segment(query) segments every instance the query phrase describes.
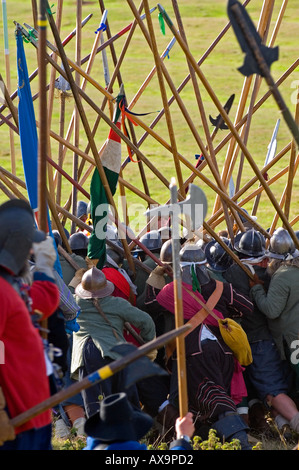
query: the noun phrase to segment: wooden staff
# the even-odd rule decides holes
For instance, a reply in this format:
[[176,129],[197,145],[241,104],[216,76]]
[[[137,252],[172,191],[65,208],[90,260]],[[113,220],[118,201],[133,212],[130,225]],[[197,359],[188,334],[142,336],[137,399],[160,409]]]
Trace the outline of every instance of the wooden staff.
[[[251,201],[254,197],[260,196],[263,189],[263,188],[264,187],[260,186],[259,187],[246,197],[239,203],[239,206],[242,207],[247,203]],[[270,186],[277,181],[283,176],[288,173],[289,169],[289,165],[276,174],[272,178],[268,180],[268,185]],[[218,217],[213,223],[210,223],[210,227],[214,228],[225,220],[223,216],[219,215],[219,218],[217,213],[214,214]],[[219,213],[222,212],[220,209]],[[205,231],[202,232],[205,233]]]
[[[126,223],[126,225],[129,225],[129,220],[126,201],[125,188],[121,181],[118,179],[118,184],[120,193],[122,210],[123,214],[123,219]],[[109,88],[110,82],[110,78],[108,61],[106,51],[104,48],[102,52],[102,57],[104,76],[106,87],[106,89],[112,92],[112,84]],[[103,1],[99,1],[103,16],[105,15],[107,38],[111,37],[111,34],[109,24],[107,17],[107,10],[105,10],[104,3]],[[114,65],[114,67],[118,63],[113,43],[112,45],[111,43],[110,48]],[[124,89],[120,71],[118,70],[117,76],[119,85],[122,90],[124,95]],[[113,107],[111,102],[112,101],[108,102],[109,108],[110,118],[112,121],[113,115]],[[129,33],[129,37],[133,33],[134,29],[134,24]],[[120,167],[119,176],[122,177],[122,170]],[[101,40],[103,44],[103,35]],[[123,101],[126,102],[125,96]]]
[[[159,61],[159,57],[156,53],[156,59],[159,64],[168,83],[186,120],[188,124],[190,129],[194,136],[204,156],[207,161],[215,179],[221,190],[222,182],[219,176],[210,159],[210,158],[194,124],[191,119],[188,112],[175,87],[170,77],[164,64]],[[144,35],[150,47],[152,48],[151,40],[141,21],[138,20],[138,15],[134,6],[132,0],[127,0],[132,11],[138,21]],[[181,160],[178,153],[176,150],[176,154],[179,160]],[[228,204],[230,204],[230,200],[231,199],[227,198]],[[173,154],[173,149],[171,145],[171,151]],[[242,223],[240,220],[239,222],[242,227]],[[184,198],[184,195],[180,195],[180,196]],[[236,219],[238,216],[236,213]],[[152,132],[148,131],[152,134]]]
[[[4,48],[5,58],[6,76],[6,80],[8,93],[10,93],[11,86],[10,77],[11,79],[10,70],[10,58],[9,47],[8,34],[7,15],[6,0],[2,0],[3,25],[4,35]],[[10,142],[11,164],[11,169],[13,174],[16,174],[15,148],[14,145],[14,133],[10,128],[9,132]]]
[[[265,7],[262,11],[263,16],[257,28],[262,39],[263,44],[265,44],[269,30],[270,23],[273,11],[274,5],[274,0],[271,0],[265,3]],[[249,134],[249,130],[253,113],[254,102],[257,96],[262,80],[261,76],[256,75],[252,94],[249,106],[248,115],[245,128],[245,132],[243,140],[244,144],[247,145]],[[244,157],[243,153],[241,153],[238,172],[236,180],[236,191],[238,191],[240,187],[241,181],[242,172],[244,163]],[[269,47],[273,47],[270,44]]]
[[[128,106],[128,109],[131,110],[135,105],[150,82],[156,71],[155,65],[133,98]],[[112,90],[112,86],[118,74],[118,71],[123,59],[129,43],[130,39],[130,33],[124,45],[110,80],[108,91],[111,92]],[[143,163],[139,158],[138,163],[139,169],[141,176],[144,189],[146,195],[150,198],[150,194],[145,174],[143,167]],[[175,38],[173,38],[166,48],[161,56],[161,60],[164,60],[170,50],[173,46]],[[136,140],[134,129],[131,121],[129,121],[131,134],[132,134],[133,140],[134,145],[139,148],[139,144]],[[94,136],[100,121],[101,117],[102,116],[98,115],[93,128],[92,133]],[[106,97],[104,97],[103,102],[101,106],[101,110],[104,111],[107,101]],[[86,172],[86,176],[82,177],[84,178],[88,177],[94,166],[90,166]],[[126,165],[130,160],[129,156],[122,165],[122,171]],[[79,173],[81,176],[83,169],[84,165],[80,165]],[[88,144],[84,153],[88,153],[89,147]],[[132,29],[134,28],[134,24],[138,24],[136,20],[132,24]]]
[[[65,118],[65,107],[66,95],[66,91],[59,89],[60,110],[59,129],[59,134],[62,138],[64,136]],[[55,176],[57,176],[56,181],[56,201],[59,205],[61,202],[62,176],[61,173],[56,171],[54,174],[53,183],[55,189]],[[58,165],[61,169],[63,165],[63,146],[62,142],[59,142],[58,151]],[[50,137],[50,132],[49,135]]]
[[180,36],[176,31],[170,19],[163,8],[158,4],[158,9],[162,12],[163,16],[174,35],[191,62],[197,74],[220,113],[223,117],[225,121],[242,150],[248,162],[263,186],[272,204],[278,213],[283,223],[289,232],[294,242],[295,246],[299,248],[299,242],[290,225],[273,194],[264,179],[256,163],[246,147],[241,140],[239,135],[229,117],[219,101],[213,90],[199,67],[198,67],[196,62]]
[[[225,191],[225,188],[220,177],[219,169],[215,155],[214,149],[211,138],[204,108],[200,92],[195,73],[189,61],[187,61],[195,95],[199,109],[202,123],[207,141],[207,145],[210,155],[212,163],[218,176],[218,180],[217,181],[221,188]],[[178,6],[177,0],[172,0],[173,7],[179,27],[179,31],[182,38],[187,46],[187,40]],[[222,200],[223,209],[225,216],[227,226],[230,236],[231,240],[234,240],[234,234],[232,222],[229,216],[227,205]],[[238,216],[237,215],[237,220],[241,225],[241,229],[245,230],[244,229],[243,225]]]
[[[50,74],[50,78],[48,96],[48,127],[50,130],[51,126],[54,98],[55,85],[56,73],[56,69],[51,68]],[[49,190],[52,198],[55,198],[55,188],[53,182],[53,168],[48,164],[47,166]],[[58,31],[60,31],[61,27],[62,14],[63,0],[58,0],[56,12],[56,23]],[[50,136],[48,133],[48,155],[52,158],[50,140]],[[56,54],[53,54],[53,60],[57,60]]]
[[39,133],[38,156],[38,224],[40,229],[47,233],[48,231],[47,206],[46,192],[47,184],[47,162],[46,158],[47,154],[47,142],[48,144],[47,131],[48,127],[47,114],[46,75],[46,64],[45,55],[47,30],[46,7],[46,0],[40,0],[39,9],[39,17],[38,21],[39,37],[38,59],[39,67],[39,120],[40,124]]
[[[119,60],[117,60],[114,44],[110,44],[111,53],[113,62],[115,67],[113,75],[118,77],[118,82],[121,83],[123,82],[120,71],[120,66],[125,56],[125,53],[130,43],[135,30],[137,24],[136,19],[133,23],[120,55]],[[145,173],[143,162],[138,159],[137,163],[139,171],[145,194],[150,198],[150,193]],[[130,132],[134,145],[136,145],[137,141],[134,126],[130,119],[128,121]],[[108,38],[111,37],[109,22],[107,22],[107,34]],[[103,0],[99,0],[102,11],[104,7],[104,3]],[[143,5],[142,1],[138,11],[141,12]],[[120,185],[120,190],[122,191],[124,197],[124,189]],[[120,174],[122,177],[122,167],[120,170]],[[127,105],[127,101],[125,96],[125,105]],[[130,223],[127,217],[127,225]],[[151,9],[150,13],[153,11]],[[109,90],[111,89],[109,85]]]
[[182,198],[184,194],[183,180],[181,168],[180,163],[178,158],[176,141],[171,116],[168,105],[166,90],[162,73],[162,68],[160,58],[158,51],[152,20],[149,10],[148,1],[146,0],[144,2],[144,6],[150,38],[152,51],[154,56],[158,79],[163,105],[165,112],[166,121],[170,140],[171,144],[174,163],[178,180],[178,184]]
[[18,199],[22,199],[27,201],[27,199],[19,190],[14,184],[12,184],[10,180],[0,171],[0,178],[3,182]]
[[[299,58],[294,61],[294,62],[280,78],[276,81],[275,85],[278,87],[283,83],[298,66],[299,64]],[[271,95],[271,91],[269,89],[254,106],[253,110],[253,114],[254,113],[260,109],[261,107]],[[232,138],[232,132],[228,132],[228,133],[218,145],[215,150],[216,155]],[[245,114],[243,118],[240,119],[238,123],[236,123],[235,128],[237,132],[242,126],[243,126],[247,119],[247,114]]]
[[[175,317],[175,324],[177,330],[184,324],[184,313],[182,291],[182,283],[179,256],[180,249],[179,226],[175,209],[171,214],[172,228],[172,251],[173,255],[172,259],[173,265],[173,278]],[[186,361],[185,342],[184,337],[177,337],[176,341],[177,361],[178,389],[180,418],[186,415],[188,411],[187,371],[186,370]],[[176,205],[177,203],[177,189],[174,181],[173,180],[170,186],[171,200],[171,204]]]
[[69,253],[73,253],[70,247],[69,242],[67,238],[63,227],[61,223],[57,213],[56,208],[54,201],[51,197],[51,196],[48,190],[47,193],[47,198],[48,204],[57,228],[61,237],[63,243]]
[[[260,46],[252,34],[249,27],[242,14],[240,5],[236,3],[232,5],[231,10],[234,14],[241,31],[243,39],[245,40],[255,62],[265,80],[268,85],[280,111],[286,123],[298,146],[299,146],[299,129],[284,100],[275,84],[270,72],[268,65],[260,49]],[[292,237],[296,243],[294,244],[299,245],[296,237],[292,232]]]
[[[165,177],[162,174],[145,156],[118,128],[103,112],[90,98],[84,91],[79,88],[76,88],[78,94],[82,96],[84,99],[105,121],[121,138],[133,151],[151,170],[160,180],[165,186],[169,187],[169,183]],[[46,53],[46,58],[57,70],[67,81],[68,78],[64,70]],[[15,23],[20,29],[25,37],[29,38],[28,34],[20,24],[15,22]],[[31,38],[31,43],[34,47],[38,48],[37,42]],[[61,138],[53,133],[54,132],[50,131],[51,135],[55,135],[57,140],[60,140]],[[66,141],[66,145],[72,148],[72,145]],[[79,148],[77,151],[83,153]],[[93,138],[92,132],[90,137]],[[76,86],[74,83],[74,87]],[[66,62],[67,65],[67,59]]]
[[[284,208],[284,212],[287,219],[289,220],[292,193],[294,177],[296,172],[295,168],[295,158],[297,150],[297,148],[295,140],[293,139],[291,146],[290,159],[289,167],[290,169],[288,175],[288,180],[286,190],[286,198]],[[297,91],[296,107],[295,114],[295,121],[299,126],[299,88],[298,86]]]
[[[223,170],[222,178],[226,187],[227,187],[229,181],[232,176],[233,171],[237,157],[239,148],[234,147],[236,143],[235,139],[232,139],[229,146]],[[249,77],[245,77],[243,88],[235,120],[235,124],[240,120],[243,114],[245,107],[246,102],[249,92],[253,77],[251,76]],[[254,88],[249,110],[247,114],[246,126],[244,130],[244,136],[242,136],[242,140],[247,139],[249,130],[249,125],[253,112],[254,98],[257,91],[258,82],[257,80]],[[258,27],[259,32],[264,31],[265,27],[265,23],[269,15],[269,11],[266,3],[264,1],[263,9],[262,9]],[[242,153],[241,158],[240,171],[239,171],[236,184],[236,191],[238,191],[240,186],[240,182],[241,170],[243,163],[244,156]],[[219,198],[216,198],[214,205],[213,213],[216,212],[219,207]]]
[[[110,96],[112,95],[106,91],[104,87],[103,87],[95,80],[89,75],[79,66],[74,61],[70,59],[65,56],[65,60],[71,68],[77,72],[83,77],[87,79],[95,88],[103,94],[109,99],[114,99],[114,98]],[[46,44],[49,48],[61,58],[60,52],[59,49],[52,44],[48,41],[47,40]],[[25,32],[24,28],[22,28],[20,24],[15,21],[14,22],[21,30],[24,35],[28,37],[31,44],[34,44],[36,41],[26,34],[28,32]],[[47,55],[46,58],[48,58]],[[82,66],[82,61],[81,64]]]
[[[47,30],[46,7],[46,0],[40,0],[39,7],[38,27],[39,31],[39,44],[38,53],[39,75],[39,119],[40,123],[38,147],[38,228],[48,234],[48,226],[47,191],[47,159],[46,161],[48,140],[47,132],[48,128],[47,109],[47,98],[46,87],[47,83],[46,76],[46,62],[45,58]],[[41,323],[41,334],[43,338],[47,338],[47,320],[43,320]]]
[[112,376],[130,364],[142,357],[146,356],[152,351],[160,348],[180,335],[184,334],[189,329],[189,325],[184,325],[179,329],[171,330],[171,331],[160,336],[156,339],[146,343],[130,353],[112,362],[107,366],[100,368],[80,381],[77,381],[70,386],[56,393],[44,401],[15,417],[10,420],[10,424],[15,427],[18,427],[34,417],[45,411],[54,407],[60,403],[97,383],[106,379]]
[[[96,52],[100,39],[102,36],[102,31],[99,31],[96,36],[95,39],[89,58],[86,68],[86,73],[90,75],[95,58],[96,54]],[[67,131],[66,135],[65,140],[69,141],[71,137],[74,127],[74,122],[75,118],[76,110],[74,110],[71,117]],[[68,147],[64,146],[64,150],[62,150],[61,157],[61,161],[60,166],[62,166],[66,153],[67,148]],[[83,92],[86,88],[88,82],[87,82],[86,78],[83,78],[81,86],[81,90],[82,88]],[[54,178],[54,185],[58,184],[57,183],[57,172]],[[80,171],[78,168],[78,177],[80,177]]]
[[[76,55],[75,60],[77,65],[80,65],[81,61],[81,45],[82,31],[80,26],[82,18],[82,0],[77,0],[76,5],[77,5],[76,14],[76,27],[77,31],[76,40]],[[80,120],[80,115],[77,104],[75,104],[74,117],[74,146],[79,148]],[[75,152],[73,155],[73,179],[78,182],[78,154]],[[73,213],[77,213],[77,190],[75,185],[72,190],[72,207]],[[76,70],[74,82],[79,89],[80,83],[80,74]],[[71,224],[71,233],[74,233],[76,229],[75,224]]]
[[10,119],[10,117],[13,117],[13,119],[17,127],[18,127],[18,112],[13,103],[10,96],[6,85],[0,72],[0,79],[3,89],[2,91],[4,95],[5,102],[11,113],[11,115],[6,117],[8,118],[6,119]]
[[38,29],[38,16],[37,1],[35,0],[31,0],[32,8],[33,20],[35,29]]
[[[70,41],[70,40],[76,36],[76,29],[74,29],[62,42],[63,46],[66,46]],[[38,67],[30,74],[29,79],[30,83],[38,74]],[[90,14],[82,21],[82,22],[81,26],[84,27],[91,18],[94,15]],[[38,37],[38,30],[35,28],[33,28],[25,23],[23,24],[30,29],[33,30],[34,34]],[[12,93],[11,98],[12,100],[16,98],[18,95],[18,90],[16,90]],[[0,113],[4,108],[5,110],[5,105],[0,108]],[[36,99],[38,95],[38,94],[34,95],[33,99]],[[50,55],[52,58],[54,55],[53,51]],[[14,21],[14,24],[18,25],[19,24]],[[81,63],[81,66],[84,61],[84,58]],[[25,30],[22,30],[23,35]]]
[[[253,221],[248,214],[244,213],[236,203],[231,199],[227,193],[223,191],[215,184],[205,175],[197,168],[192,165],[184,156],[178,153],[178,157],[183,164],[188,168],[205,183],[214,191],[222,197],[227,203],[231,207],[235,210],[242,214],[242,218],[243,217],[253,224],[255,228],[263,233],[267,236],[267,232],[255,221]],[[139,120],[137,116],[134,116],[135,121],[142,127],[148,131],[150,135],[154,136],[161,144],[171,152],[172,150],[169,144],[141,121]]]
[[[198,61],[198,65],[201,66],[217,45],[229,29],[231,25],[229,21],[216,38]],[[152,130],[164,115],[164,109],[162,109],[154,120],[149,127],[150,127]],[[189,73],[185,78],[178,88],[177,87],[177,92],[180,93],[188,83],[191,77]],[[140,147],[149,134],[148,132],[145,132],[138,142],[138,147]],[[169,106],[174,102],[175,96],[173,95],[168,101]],[[126,159],[123,164],[123,169],[130,160]],[[247,6],[250,0],[245,0],[243,6]],[[176,40],[175,36],[172,40]]]
[[[119,223],[119,219],[117,210],[106,175],[101,162],[99,158],[97,149],[93,138],[92,137],[91,132],[85,112],[79,96],[78,89],[71,74],[67,60],[59,35],[58,35],[55,23],[49,14],[48,17],[52,32],[59,50],[62,61],[64,65],[67,78],[71,87],[81,120],[91,148],[102,183],[109,203],[113,207],[118,227]],[[123,237],[122,241],[129,265],[133,273],[135,272],[135,268],[132,259],[131,251],[128,248],[127,240]],[[116,129],[118,129],[116,125],[114,125]]]
[[[297,154],[297,156],[292,163],[292,159],[293,161],[292,155],[290,159],[290,164],[288,167],[289,171],[288,174],[289,176],[291,172],[291,178],[290,177],[289,177],[284,189],[284,190],[281,196],[280,202],[280,206],[283,208],[287,202],[287,198],[289,197],[288,190],[289,192],[289,183],[290,179],[292,181],[297,171],[299,163],[299,154]],[[277,214],[275,214],[269,230],[270,235],[272,235],[277,225],[278,219],[278,218]],[[293,146],[292,146],[291,151],[292,153],[293,147]]]
[[[236,192],[232,198],[232,201],[237,201],[247,190],[251,189],[251,188],[258,180],[257,176],[253,176],[237,193]],[[283,150],[279,152],[275,158],[270,162],[261,170],[263,174],[266,172],[289,151],[291,147],[291,143],[289,143]],[[212,226],[214,226],[214,224],[217,219],[222,212],[221,207],[217,212],[212,215],[208,221],[208,223]],[[260,187],[259,192],[263,190],[264,189],[260,184]],[[243,205],[243,200],[239,205]]]

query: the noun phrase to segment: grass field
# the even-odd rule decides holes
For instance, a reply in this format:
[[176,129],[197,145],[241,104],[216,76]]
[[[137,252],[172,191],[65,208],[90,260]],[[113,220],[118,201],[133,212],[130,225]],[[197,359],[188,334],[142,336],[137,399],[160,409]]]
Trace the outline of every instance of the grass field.
[[[243,64],[244,57],[231,27],[202,62],[201,69],[220,102],[224,104],[233,92],[236,96],[229,116],[234,124],[246,79],[237,69]],[[197,62],[201,59],[228,23],[227,2],[223,0],[208,1],[180,0],[178,4],[190,52]],[[271,95],[252,116],[245,140],[248,150],[260,168],[264,166],[267,149],[277,119],[281,118],[277,146],[277,154],[291,142],[292,136],[281,115],[274,99]],[[155,64],[153,55],[138,25],[125,53],[120,71],[129,104]],[[274,80],[279,79],[297,59],[297,34],[299,18],[299,0],[293,0],[287,4],[274,45],[279,45],[279,60],[272,64],[271,71]],[[7,4],[11,92],[17,89],[16,51],[13,21],[33,25],[31,2],[9,0]],[[202,153],[178,105],[175,101],[170,107],[171,120],[178,152],[193,165],[197,163],[194,155]],[[139,148],[167,180],[176,175],[172,153],[153,137],[148,136]],[[149,127],[163,106],[159,83],[156,73],[132,110],[137,113],[151,113],[140,118]],[[102,15],[98,1],[85,1],[82,6],[82,18],[93,12],[93,17],[81,31],[81,59],[91,52]],[[110,0],[105,2],[112,36],[134,20],[134,16],[127,2],[123,0]],[[188,63],[180,46],[177,42],[164,62],[174,85],[177,89],[189,74]],[[179,94],[204,144],[207,144],[203,123],[190,79]],[[292,114],[295,115],[298,81],[298,66],[280,86],[281,93]],[[161,205],[169,199],[169,190],[148,167],[144,165],[151,198]],[[60,35],[63,40],[76,26],[76,1],[64,0]],[[0,129],[0,165],[10,171],[11,167],[9,132],[7,124],[1,124]],[[142,219],[147,202],[132,192],[126,189],[129,217],[131,221]],[[230,142],[220,145],[229,131],[221,129],[213,141],[220,175],[230,147]],[[265,229],[271,224],[276,212],[267,196],[263,193],[258,210],[258,221]],[[205,117],[211,134],[213,129],[209,119],[209,115],[215,118],[219,112],[199,79],[197,79]],[[158,49],[161,55],[172,38],[172,34],[166,24],[164,36],[160,30],[157,10],[151,15]],[[144,192],[137,163],[131,162],[124,168],[123,176],[130,184]],[[250,0],[247,9],[254,23],[258,26],[262,8],[273,2]],[[56,91],[53,102],[53,110],[50,118],[51,130],[59,136],[60,98]],[[90,75],[104,87],[102,56],[98,53]],[[37,68],[37,51],[31,44],[25,43],[29,74]],[[289,220],[293,220],[297,213],[299,193],[297,178],[294,177]],[[213,209],[216,193],[197,178],[193,181],[202,187],[208,199],[208,221]],[[280,201],[289,175],[285,174],[270,187],[275,197]],[[267,39],[269,45],[283,1],[274,3]],[[95,135],[96,146],[100,149],[108,134],[108,126],[102,119]],[[170,145],[170,139],[164,115],[154,129],[158,136]],[[14,140],[18,177],[24,180],[19,140],[16,134]],[[288,165],[290,157],[289,150],[269,172],[270,179]],[[100,107],[104,96],[89,83],[85,89],[91,99]],[[255,175],[246,158],[241,175],[241,187]],[[65,134],[74,108],[74,101],[71,95],[66,99]],[[72,176],[73,152],[67,150],[63,168]],[[62,206],[68,199],[73,186],[65,179],[62,188]],[[120,56],[129,33],[114,41],[116,56]],[[248,112],[257,76],[252,76],[251,83],[243,114]],[[58,157],[58,142],[50,137],[49,155],[56,161]],[[162,4],[175,25],[177,23],[171,0],[165,0]],[[66,54],[73,61],[76,57],[76,38],[66,46]],[[263,79],[253,103],[258,102],[269,89]],[[234,183],[238,179],[241,151],[237,150],[233,176]],[[81,125],[79,146],[84,152],[89,142]],[[84,102],[91,129],[96,119],[96,113]],[[111,78],[114,68],[114,64],[108,47],[107,52]],[[32,96],[38,92],[38,77],[31,82]],[[135,126],[137,143],[144,133],[141,126]],[[181,169],[184,180],[190,175],[190,170],[181,163]],[[207,165],[203,172],[214,183],[214,178]],[[241,198],[248,196],[260,184],[256,182]],[[128,156],[126,145],[122,143],[122,161]],[[0,73],[6,78],[4,53]],[[56,20],[59,3],[55,2],[52,11]],[[112,95],[117,95],[120,86],[116,80]],[[169,86],[164,80],[168,100],[172,95]],[[49,26],[47,33],[48,40],[54,43]],[[84,188],[89,191],[90,176],[84,183]],[[250,213],[253,199],[244,206]],[[4,50],[3,37],[0,33],[0,50]],[[4,201],[7,197],[0,191],[0,202]],[[38,98],[34,102],[38,120]],[[155,6],[155,2],[149,2],[150,8]],[[55,174],[50,169],[49,179]],[[48,65],[48,82],[51,70]],[[138,9],[140,2],[134,2]],[[78,192],[78,199],[84,199]],[[9,114],[5,108],[3,115]],[[17,98],[13,101],[17,107]],[[2,31],[2,15],[0,29]]]

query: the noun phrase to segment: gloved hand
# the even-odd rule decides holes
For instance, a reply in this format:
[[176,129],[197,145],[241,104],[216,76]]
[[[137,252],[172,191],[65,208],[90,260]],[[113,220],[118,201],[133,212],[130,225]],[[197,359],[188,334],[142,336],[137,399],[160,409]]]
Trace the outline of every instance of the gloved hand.
[[80,325],[77,323],[76,318],[72,320],[70,320],[65,322],[65,329],[68,334],[72,334],[74,332],[78,332],[80,329]]
[[54,241],[50,235],[45,240],[39,243],[33,243],[33,248],[35,260],[35,272],[41,272],[45,274],[49,277],[55,279],[53,268],[57,256],[56,251],[54,247]]
[[253,286],[258,284],[263,285],[264,283],[264,281],[260,280],[257,274],[255,273],[253,277],[253,279],[249,279],[249,285],[251,289]]
[[73,288],[74,289],[76,288],[78,284],[80,284],[81,281],[84,273],[88,270],[84,268],[81,268],[75,272],[75,276],[72,279],[68,285],[68,286]]
[[165,280],[164,276],[165,272],[165,268],[162,266],[157,266],[151,273],[148,278],[146,282],[149,285],[153,287],[161,290],[165,285]]

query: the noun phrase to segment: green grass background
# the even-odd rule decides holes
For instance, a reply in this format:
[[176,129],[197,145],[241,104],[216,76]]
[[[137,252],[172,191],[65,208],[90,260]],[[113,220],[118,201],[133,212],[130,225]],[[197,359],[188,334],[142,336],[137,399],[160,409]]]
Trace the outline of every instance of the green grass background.
[[[203,72],[218,98],[224,104],[233,92],[236,96],[229,116],[234,121],[245,78],[237,70],[243,63],[244,57],[231,27],[201,66]],[[190,51],[197,62],[201,58],[228,22],[227,2],[223,0],[178,0],[179,7]],[[247,143],[247,148],[259,166],[263,167],[268,145],[277,119],[281,118],[278,140],[277,152],[281,150],[291,141],[292,137],[281,115],[274,98],[271,96],[253,116]],[[154,65],[154,58],[141,31],[137,26],[120,69],[128,103],[134,96]],[[292,0],[287,6],[275,44],[279,46],[279,60],[272,64],[271,72],[276,81],[298,58],[297,46],[299,15],[299,0]],[[11,92],[17,88],[16,46],[14,21],[33,25],[31,0],[19,1],[7,0],[10,60]],[[175,101],[170,108],[171,117],[178,152],[195,165],[195,154],[199,154],[200,150]],[[149,135],[140,148],[143,153],[168,180],[176,176],[172,154]],[[152,113],[140,118],[149,126],[159,110],[163,108],[159,84],[156,74],[133,109],[137,113]],[[90,53],[102,15],[98,1],[82,3],[82,18],[93,12],[93,17],[82,31],[81,58]],[[105,7],[108,11],[108,19],[112,36],[134,20],[131,9],[125,0],[106,0]],[[185,55],[177,42],[164,62],[177,89],[189,72]],[[180,95],[205,145],[205,135],[191,80]],[[299,80],[298,67],[281,86],[280,91],[291,113],[295,115],[296,95]],[[169,198],[169,189],[144,165],[151,198],[163,205]],[[62,22],[60,35],[63,40],[76,26],[76,1],[64,0]],[[141,230],[146,201],[126,189],[130,220],[137,229],[136,220],[141,220]],[[8,126],[4,124],[0,128],[0,165],[11,170]],[[275,211],[267,196],[263,193],[258,212],[258,222],[266,228],[272,223]],[[156,41],[161,55],[173,35],[166,25],[166,36],[160,32],[157,9],[152,15]],[[137,163],[129,162],[123,173],[123,177],[137,188],[144,191]],[[198,79],[205,115],[215,117],[219,114],[213,102]],[[251,0],[246,9],[257,26],[264,2],[260,0]],[[24,43],[30,75],[37,67],[37,51],[31,44]],[[59,135],[60,101],[56,93],[51,118],[51,129]],[[98,53],[91,73],[92,77],[104,87],[102,56]],[[292,193],[290,221],[298,214],[298,182],[295,174]],[[109,130],[107,125],[102,119],[94,140],[99,150],[106,139]],[[215,193],[198,179],[194,180],[203,189],[208,199],[208,218],[214,206]],[[279,202],[287,181],[287,174],[270,187]],[[16,134],[14,140],[17,163],[17,175],[24,181],[19,140]],[[85,91],[99,107],[104,96],[89,83]],[[170,143],[165,117],[154,127],[157,134]],[[271,177],[288,165],[290,155],[290,151],[268,172]],[[283,1],[275,2],[268,37],[268,43],[271,36]],[[242,175],[241,186],[255,175],[245,159]],[[76,60],[76,42],[75,37],[65,48],[68,58]],[[65,120],[67,129],[69,120],[74,107],[74,101],[71,95],[67,100]],[[217,162],[221,173],[228,149],[227,143],[217,155]],[[68,150],[63,168],[72,176],[73,153]],[[165,0],[162,4],[175,25],[177,24],[171,0]],[[72,189],[71,184],[63,180],[62,205],[67,201]],[[114,42],[117,57],[119,57],[128,34]],[[95,112],[84,102],[91,129],[96,119]],[[79,147],[85,151],[88,141],[81,124]],[[58,143],[51,138],[50,155],[57,162]],[[228,131],[221,130],[213,141],[216,148]],[[263,79],[256,101],[269,89]],[[1,52],[1,75],[6,77],[4,52]],[[38,77],[31,82],[32,95],[38,91]],[[0,52],[4,50],[1,14],[0,31]],[[111,77],[114,67],[109,49],[107,49]],[[240,156],[239,152],[233,175],[234,182],[237,176]],[[144,131],[138,125],[135,129],[137,140],[143,135]],[[190,170],[181,164],[184,180],[189,176]],[[127,157],[127,147],[122,143],[122,161]],[[253,79],[245,110],[247,112],[254,83]],[[214,183],[214,179],[207,167],[203,171]],[[117,96],[119,88],[115,81],[112,95]],[[54,43],[49,26],[47,30],[47,39]],[[39,115],[38,99],[34,103],[37,120]],[[172,94],[165,81],[166,92],[169,99]],[[89,178],[83,186],[89,192]],[[7,199],[0,191],[0,203]],[[251,212],[252,201],[244,207]],[[50,64],[47,70],[48,81],[50,76]],[[57,1],[52,8],[53,13],[57,8]],[[214,129],[208,120],[211,134]],[[79,192],[78,199],[85,199]],[[157,3],[149,2],[151,8]],[[259,187],[257,182],[252,189]],[[134,4],[139,8],[139,1]]]

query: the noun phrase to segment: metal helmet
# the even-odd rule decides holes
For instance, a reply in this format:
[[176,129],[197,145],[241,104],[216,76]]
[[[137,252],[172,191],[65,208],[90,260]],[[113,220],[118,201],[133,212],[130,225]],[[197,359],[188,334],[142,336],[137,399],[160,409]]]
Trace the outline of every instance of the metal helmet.
[[299,256],[299,251],[296,250],[294,242],[289,233],[286,229],[281,227],[275,230],[270,240],[268,255],[269,257],[279,259],[285,259],[288,255],[292,255],[293,258]]
[[118,239],[118,233],[117,228],[109,224],[107,224],[106,237],[107,238],[114,241]]
[[102,298],[111,295],[114,289],[114,284],[106,279],[106,277],[102,271],[95,267],[93,267],[85,272],[82,277],[81,283],[76,287],[75,292],[79,297],[84,299],[97,298]]
[[[213,270],[223,272],[227,270],[231,265],[233,263],[233,259],[227,251],[222,247],[220,243],[215,240],[213,240],[206,245],[205,249],[205,253],[208,263]],[[220,237],[223,242],[232,250],[232,245],[229,239],[225,237]]]
[[192,265],[193,267],[200,285],[206,284],[210,279],[207,269],[205,265],[207,261],[205,253],[197,244],[191,243],[186,243],[180,251],[180,263],[182,271],[182,281],[192,285]]
[[160,253],[160,259],[163,263],[168,264],[172,264],[172,240],[170,239],[163,244]]
[[89,240],[87,236],[82,232],[77,232],[73,234],[72,234],[69,239],[69,245],[72,251],[79,250],[85,250],[87,249]]
[[46,239],[46,233],[36,230],[32,209],[29,204],[23,200],[13,199],[6,202],[0,206],[0,265],[15,275],[19,274],[28,256],[33,243],[38,243]]
[[[159,231],[157,230],[153,230],[149,232],[148,232],[140,238],[140,242],[149,250],[152,252],[159,251],[161,251],[160,250],[162,246],[162,239]],[[142,248],[138,246],[134,251],[137,252],[143,252]]]
[[264,255],[266,251],[265,248],[265,241],[263,235],[259,232],[254,229],[251,229],[243,233],[238,234],[235,238],[234,249],[239,253],[244,254],[251,257],[259,257]]
[[77,204],[77,218],[80,218],[85,215],[87,218],[88,212],[87,213],[88,204],[84,201],[83,201],[79,200]]
[[185,262],[189,263],[205,264],[207,261],[205,253],[197,244],[190,243],[186,243],[180,251],[180,261],[181,263]]

